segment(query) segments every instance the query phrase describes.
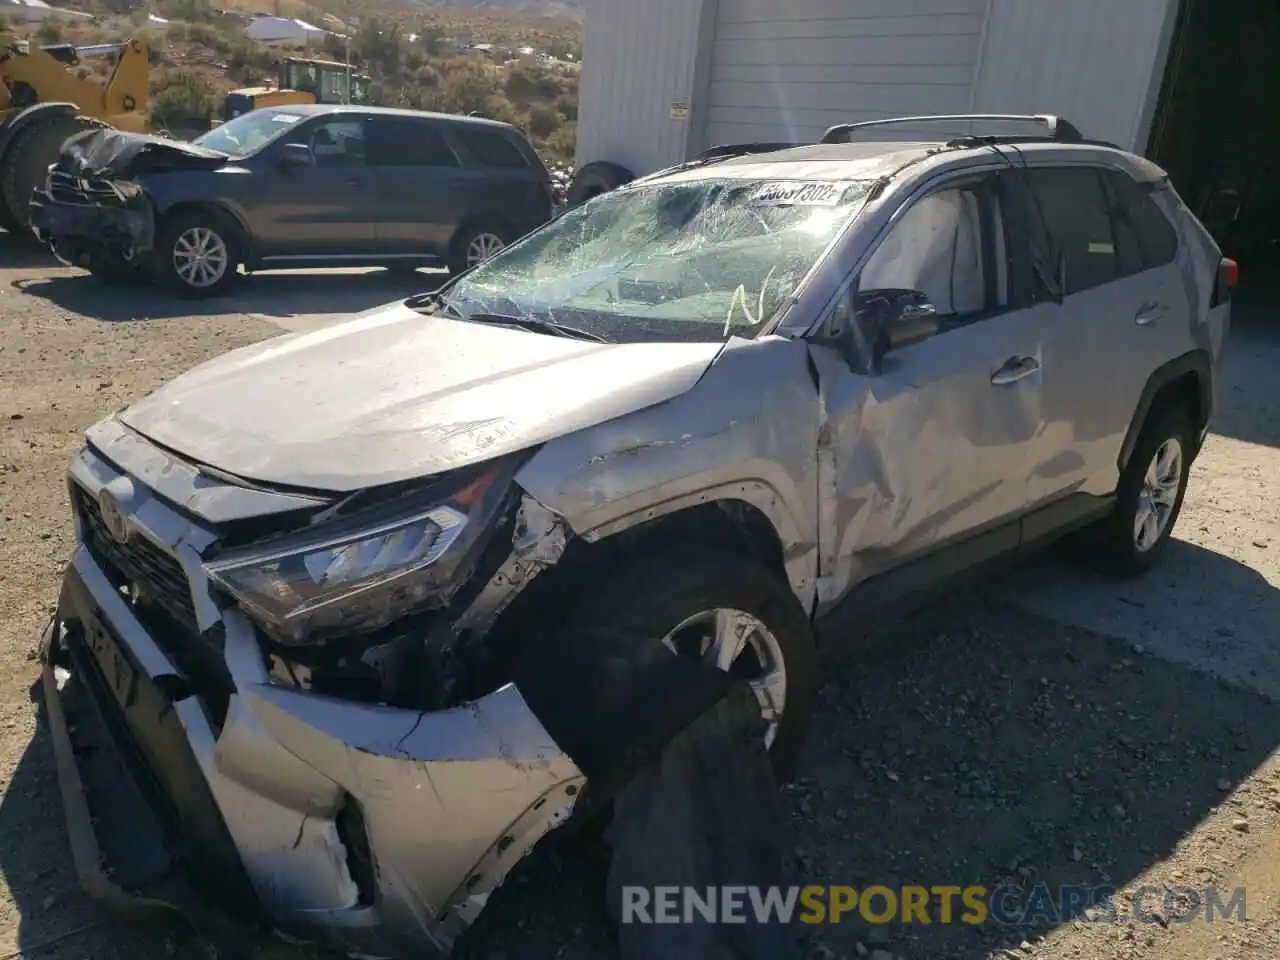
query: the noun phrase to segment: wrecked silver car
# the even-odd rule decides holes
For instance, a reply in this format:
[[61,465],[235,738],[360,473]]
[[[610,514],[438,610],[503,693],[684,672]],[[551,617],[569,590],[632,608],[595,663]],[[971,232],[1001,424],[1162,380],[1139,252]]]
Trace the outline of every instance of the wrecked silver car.
[[799,753],[819,682],[814,622],[882,607],[1072,532],[1097,564],[1128,574],[1153,564],[1167,542],[1208,423],[1236,273],[1155,167],[1127,152],[1062,136],[855,143],[847,127],[822,145],[715,157],[648,177],[577,207],[439,290],[318,331],[282,336],[202,365],[92,428],[69,473],[79,539],[45,643],[45,686],[74,847],[87,884],[105,898],[164,897],[102,877],[108,839],[77,739],[103,729],[193,876],[264,923],[296,936],[327,935],[350,950],[382,955],[447,950],[515,863],[544,835],[624,781],[734,682],[750,685],[775,765],[784,773]]

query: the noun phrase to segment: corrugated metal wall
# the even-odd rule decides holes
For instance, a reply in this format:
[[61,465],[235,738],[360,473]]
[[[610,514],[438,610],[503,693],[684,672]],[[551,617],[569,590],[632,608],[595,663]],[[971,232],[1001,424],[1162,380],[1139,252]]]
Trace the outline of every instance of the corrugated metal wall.
[[[693,105],[700,48],[706,44],[715,0],[593,0],[588,4],[584,26],[583,72],[580,85],[577,165],[596,160],[608,160],[622,164],[641,175],[686,158],[689,128],[698,121]],[[683,119],[672,118],[672,103],[690,103],[690,116]]]
[[833,124],[908,114],[962,112],[968,108],[988,0],[720,0],[713,47],[705,129],[699,146],[757,140],[814,140]]
[[[1086,135],[1144,150],[1175,19],[1176,0],[654,0],[595,0],[588,6],[579,123],[578,164],[600,159],[619,161],[640,175],[683,159],[712,144],[758,140],[814,140],[831,124],[907,114],[968,112],[1059,113],[1074,121]],[[674,102],[690,103],[687,119],[671,118]]]
[[1112,141],[1125,148],[1144,152],[1177,10],[1173,0],[994,0],[976,87],[975,108],[984,112],[1053,113],[1068,117],[1088,137]]

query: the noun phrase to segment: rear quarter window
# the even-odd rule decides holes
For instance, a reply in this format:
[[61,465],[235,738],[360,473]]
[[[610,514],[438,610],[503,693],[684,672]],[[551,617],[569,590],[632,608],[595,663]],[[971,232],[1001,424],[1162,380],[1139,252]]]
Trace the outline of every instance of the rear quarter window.
[[1176,258],[1178,250],[1177,232],[1154,198],[1151,189],[1138,183],[1125,173],[1118,171],[1106,171],[1104,178],[1115,227],[1119,265],[1123,276],[1169,264]]
[[453,132],[474,163],[482,167],[502,169],[521,169],[530,167],[529,162],[522,151],[508,136],[496,131],[462,125],[454,128]]

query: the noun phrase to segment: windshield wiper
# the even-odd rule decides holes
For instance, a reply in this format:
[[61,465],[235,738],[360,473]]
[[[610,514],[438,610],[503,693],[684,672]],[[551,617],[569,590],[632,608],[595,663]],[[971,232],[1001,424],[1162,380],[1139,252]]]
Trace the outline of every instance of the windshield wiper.
[[510,327],[570,338],[602,343],[609,342],[604,338],[589,331],[533,316],[509,316],[485,313],[474,313],[464,319],[471,322]]

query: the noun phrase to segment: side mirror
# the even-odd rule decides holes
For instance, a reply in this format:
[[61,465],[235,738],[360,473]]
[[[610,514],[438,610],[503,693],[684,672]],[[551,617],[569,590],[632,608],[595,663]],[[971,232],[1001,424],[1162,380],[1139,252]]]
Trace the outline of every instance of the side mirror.
[[861,328],[874,332],[873,359],[876,364],[888,352],[925,340],[938,332],[937,310],[922,291],[903,289],[874,289],[859,292],[855,301]]
[[294,168],[313,165],[314,160],[311,149],[304,144],[296,143],[286,143],[282,147],[279,157],[279,162],[282,167],[289,168]]

